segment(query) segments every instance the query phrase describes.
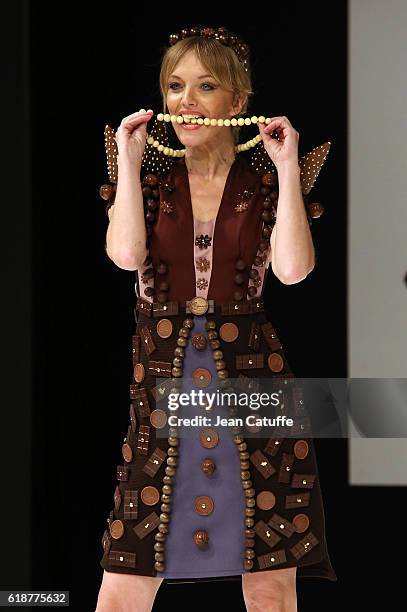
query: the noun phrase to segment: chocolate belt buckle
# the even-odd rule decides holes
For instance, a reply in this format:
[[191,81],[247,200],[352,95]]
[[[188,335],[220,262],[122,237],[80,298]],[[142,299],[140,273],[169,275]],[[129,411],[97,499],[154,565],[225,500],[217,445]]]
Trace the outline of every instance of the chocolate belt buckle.
[[212,314],[214,311],[214,300],[207,299],[201,296],[197,296],[186,302],[186,312],[191,313],[195,315],[203,315],[207,312]]

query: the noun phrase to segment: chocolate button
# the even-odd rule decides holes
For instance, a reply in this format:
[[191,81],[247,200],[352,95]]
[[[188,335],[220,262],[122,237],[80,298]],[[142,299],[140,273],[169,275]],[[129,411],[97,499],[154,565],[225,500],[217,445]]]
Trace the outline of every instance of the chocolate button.
[[262,427],[259,423],[258,425],[254,424],[248,425],[250,424],[245,424],[246,429],[250,432],[253,433],[255,433],[263,429],[262,428]]
[[191,343],[194,348],[201,351],[205,349],[207,342],[207,340],[204,334],[200,333],[194,333],[191,339]]
[[280,354],[276,353],[271,353],[268,357],[268,365],[271,371],[275,372],[279,372],[283,369],[284,365],[283,359]]
[[137,363],[134,368],[134,378],[137,383],[138,383],[142,382],[145,376],[145,369],[143,364],[141,363]]
[[312,218],[318,218],[322,215],[324,211],[324,206],[320,203],[314,202],[309,204],[308,204],[307,208]]
[[206,547],[209,541],[209,537],[207,532],[203,530],[198,530],[194,532],[193,537],[195,543],[199,548],[203,548]]
[[156,329],[158,335],[162,338],[166,338],[170,337],[173,331],[173,324],[171,320],[164,318],[158,321]]
[[133,452],[131,447],[128,443],[124,443],[122,446],[122,453],[123,457],[126,462],[131,462],[133,457]]
[[210,384],[212,377],[211,373],[208,369],[200,367],[197,367],[192,373],[192,377],[197,385],[201,387],[206,387]]
[[214,410],[214,406],[209,404],[209,402],[207,399],[203,398],[200,402],[199,406],[203,411],[205,414],[210,413],[212,413]]
[[122,521],[118,519],[113,521],[110,525],[110,531],[111,535],[114,539],[118,539],[122,537],[124,533],[124,525]]
[[218,443],[219,441],[219,437],[218,433],[214,430],[209,428],[209,429],[202,430],[200,433],[200,442],[203,447],[207,448],[211,448],[215,447]]
[[167,417],[166,412],[160,409],[156,409],[151,412],[150,417],[150,421],[152,425],[156,428],[162,428],[166,425],[167,421]]
[[295,456],[299,459],[304,459],[308,454],[309,448],[308,443],[304,440],[299,440],[295,443],[294,448],[294,452]]
[[256,502],[258,507],[263,510],[269,510],[275,506],[276,500],[275,495],[270,491],[262,491],[257,495]]
[[114,188],[113,185],[107,184],[102,184],[99,190],[99,195],[106,201],[113,196],[114,192]]
[[209,304],[207,299],[203,297],[199,296],[195,296],[189,303],[189,308],[192,313],[196,315],[201,315],[205,314],[209,307]]
[[147,486],[142,489],[141,494],[141,498],[144,504],[151,506],[157,504],[160,498],[160,494],[157,488],[153,486]]
[[212,458],[205,458],[201,463],[201,468],[204,473],[209,476],[213,474],[216,468],[216,465]]
[[214,503],[212,498],[209,496],[202,495],[204,496],[198,496],[195,500],[195,509],[197,513],[204,516],[208,515],[213,512],[214,507]]
[[295,515],[293,519],[292,518],[292,523],[294,524],[296,532],[298,533],[302,533],[306,531],[308,529],[309,525],[309,519],[307,515],[302,513]]
[[226,342],[233,342],[237,338],[239,334],[239,328],[235,323],[229,322],[221,325],[219,329],[219,334],[222,339]]

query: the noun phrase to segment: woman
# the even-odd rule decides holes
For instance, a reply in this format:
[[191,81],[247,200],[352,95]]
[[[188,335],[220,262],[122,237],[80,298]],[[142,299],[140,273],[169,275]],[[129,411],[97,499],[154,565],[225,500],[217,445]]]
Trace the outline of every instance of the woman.
[[[337,580],[326,549],[323,507],[312,440],[260,434],[262,426],[215,427],[216,416],[236,415],[236,407],[184,404],[175,412],[176,417],[206,416],[209,420],[187,431],[171,418],[167,400],[175,391],[230,389],[232,379],[242,391],[252,391],[261,380],[276,382],[290,397],[302,429],[306,420],[301,398],[291,385],[293,378],[281,344],[265,312],[261,296],[268,263],[281,282],[289,284],[303,280],[314,267],[314,250],[301,188],[310,190],[309,177],[300,175],[297,134],[286,117],[275,117],[269,124],[259,123],[264,157],[249,160],[237,151],[238,128],[228,124],[207,126],[197,123],[199,117],[231,119],[245,114],[251,89],[247,45],[224,29],[194,28],[172,36],[161,66],[160,82],[165,113],[184,118],[184,123],[172,122],[186,155],[171,159],[146,144],[147,126],[153,112],[137,112],[123,119],[115,135],[118,153],[116,190],[104,188],[109,197],[106,253],[120,268],[137,271],[137,325],[133,340],[134,378],[130,386],[130,423],[123,447],[123,465],[118,465],[114,503],[102,541],[104,573],[96,612],[150,610],[161,582],[231,579],[241,578],[246,609],[296,612],[296,576],[318,576]],[[168,137],[160,132],[161,142],[168,145]],[[160,431],[171,422],[166,438]],[[279,415],[285,414],[285,405],[281,402]]]

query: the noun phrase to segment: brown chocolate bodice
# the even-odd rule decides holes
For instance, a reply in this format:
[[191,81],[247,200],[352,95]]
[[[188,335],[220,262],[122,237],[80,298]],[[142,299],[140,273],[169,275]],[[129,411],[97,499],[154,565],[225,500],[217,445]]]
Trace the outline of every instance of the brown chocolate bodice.
[[[245,299],[249,285],[249,274],[262,237],[264,202],[265,197],[261,178],[242,156],[237,155],[229,171],[220,205],[215,222],[213,235],[206,238],[212,241],[212,269],[206,298],[221,302],[234,299],[235,290],[241,290]],[[194,237],[205,246],[205,237],[194,236],[194,221],[187,167],[184,158],[179,158],[165,179],[172,188],[171,192],[164,189],[164,180],[160,187],[160,207],[149,243],[149,251],[154,271],[154,286],[157,292],[161,282],[168,282],[167,300],[187,301],[196,295],[195,257],[197,249],[194,243]],[[266,248],[261,255],[264,267],[269,245],[268,240],[263,244]],[[160,263],[166,263],[166,274],[158,274]],[[244,270],[240,271],[235,268],[237,261],[244,262]],[[260,282],[255,297],[261,294],[261,286]],[[240,273],[240,279],[235,276]]]

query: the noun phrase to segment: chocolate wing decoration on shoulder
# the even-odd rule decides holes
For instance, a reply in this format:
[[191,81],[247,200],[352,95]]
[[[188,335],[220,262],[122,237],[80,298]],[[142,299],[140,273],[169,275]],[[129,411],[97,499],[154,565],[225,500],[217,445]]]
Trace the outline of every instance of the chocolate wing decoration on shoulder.
[[[115,138],[115,132],[112,127],[107,124],[104,130],[105,149],[106,153],[107,168],[110,184],[105,184],[100,187],[99,192],[100,196],[107,202],[106,209],[106,215],[109,209],[114,203],[118,174],[117,158],[118,154],[117,144]],[[167,174],[176,160],[179,159],[164,154],[161,150],[146,141],[141,167],[141,179],[148,174],[153,174],[159,177]],[[164,123],[155,119],[154,123],[150,129],[147,127],[148,134],[156,140],[160,142],[162,146],[170,148],[168,135]]]
[[309,195],[314,185],[327,156],[332,142],[328,141],[316,147],[299,159],[300,173],[300,178],[305,205],[310,226],[312,225],[312,220],[320,217],[324,211],[324,206],[319,202],[309,202]]
[[[146,143],[143,155],[141,169],[141,176],[143,177],[147,174],[151,173],[159,177],[167,175],[174,163],[178,158],[166,155],[156,147],[146,141]],[[165,148],[170,149],[169,137],[164,122],[160,120],[159,122],[155,116],[154,122],[151,129],[149,123],[147,128],[149,135],[159,142]]]
[[329,141],[311,150],[311,151],[299,159],[299,165],[301,170],[300,177],[302,188],[302,192],[305,196],[309,194],[314,185],[330,149],[331,142]]
[[117,175],[117,145],[115,139],[115,131],[108,125],[106,125],[104,131],[105,147],[107,164],[108,176],[110,183],[103,184],[99,189],[99,194],[101,198],[107,202],[105,209],[107,215],[110,208],[114,203],[116,191]]
[[[302,190],[310,224],[312,223],[312,219],[320,217],[324,211],[324,207],[318,202],[308,203],[308,196],[314,185],[327,156],[332,142],[328,141],[314,148],[309,152],[298,160],[300,168],[300,178]],[[250,150],[249,159],[256,172],[262,175],[270,172],[275,174],[277,170],[264,147],[263,142],[260,141],[257,146]]]

